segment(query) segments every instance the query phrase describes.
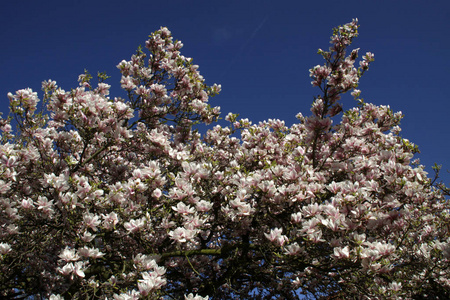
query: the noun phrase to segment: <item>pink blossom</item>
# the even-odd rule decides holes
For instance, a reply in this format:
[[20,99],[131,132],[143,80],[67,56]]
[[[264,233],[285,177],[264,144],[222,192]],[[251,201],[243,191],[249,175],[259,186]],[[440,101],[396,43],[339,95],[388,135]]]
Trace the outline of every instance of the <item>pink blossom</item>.
[[393,282],[389,284],[389,289],[393,291],[400,291],[402,287],[402,286],[401,282]]
[[297,255],[305,251],[304,248],[299,246],[297,242],[295,242],[295,243],[288,245],[284,248],[286,249],[285,253],[288,255]]
[[143,218],[139,218],[141,219],[133,219],[128,222],[126,222],[124,223],[124,227],[127,231],[131,233],[135,233],[142,229],[143,228],[145,224],[145,219]]
[[302,215],[301,212],[297,212],[297,213],[291,215],[291,218],[294,223],[300,223],[302,219]]
[[180,227],[179,227],[174,230],[169,232],[169,234],[170,238],[180,243],[184,243],[188,241],[193,239],[195,235],[196,231]]
[[204,200],[200,200],[196,205],[197,210],[200,212],[206,212],[210,210],[213,206],[214,205],[210,202]]
[[113,296],[115,300],[136,300],[140,299],[140,295],[138,291],[134,290],[124,293],[120,294],[121,295],[115,294]]
[[89,257],[94,259],[103,257],[105,254],[100,251],[100,250],[96,248],[92,248],[84,247],[79,249],[78,248],[78,252],[81,256],[85,257]]
[[155,259],[158,259],[158,257],[152,256],[148,256],[140,253],[136,255],[133,260],[136,267],[137,268],[139,269],[150,270],[156,269],[158,267]]
[[199,295],[195,295],[192,293],[188,294],[190,295],[184,295],[184,299],[187,300],[208,300],[209,298],[209,296],[203,297]]
[[10,99],[10,103],[14,106],[18,106],[21,105],[27,110],[31,112],[35,112],[36,106],[39,100],[37,96],[37,93],[32,91],[32,89],[28,88],[17,91],[15,95],[11,94],[13,93],[8,93],[8,98]]
[[3,243],[0,243],[0,254],[3,255],[4,255],[11,251],[11,246],[9,244],[5,243],[1,242]]
[[65,262],[75,261],[79,260],[80,257],[78,255],[75,251],[75,249],[70,249],[67,247],[66,247],[59,256],[62,260],[67,261]]
[[152,196],[158,199],[162,196],[162,191],[158,188],[157,188],[152,192]]
[[51,215],[54,213],[53,206],[53,200],[51,200],[49,201],[46,197],[40,196],[38,196],[38,201],[35,203],[38,205],[38,209],[43,211],[46,214]]
[[66,264],[61,268],[58,268],[58,270],[61,274],[65,276],[69,276],[69,274],[72,278],[74,274],[75,275],[81,278],[83,278],[85,277],[84,268],[85,263],[80,261],[78,261],[74,263],[71,262]]
[[279,245],[279,246],[283,246],[287,241],[288,243],[288,238],[285,236],[280,233],[282,233],[282,229],[280,228],[274,228],[276,229],[272,229],[269,234],[265,233],[266,238],[275,243]]
[[121,85],[123,89],[130,91],[135,88],[136,88],[136,86],[133,82],[131,77],[125,76],[127,77],[122,77],[121,81]]
[[350,257],[350,253],[349,246],[345,246],[344,248],[339,247],[335,247],[333,251],[335,251],[334,252],[333,256],[337,259],[346,259]]
[[114,212],[112,212],[107,215],[102,214],[103,222],[102,226],[106,229],[110,229],[108,230],[114,229],[117,224],[118,224],[119,220],[118,215]]
[[62,268],[58,268],[58,270],[62,275],[67,276],[71,274],[73,272],[74,268],[73,263],[67,263],[69,264],[65,264]]
[[84,265],[84,263],[79,261],[74,263],[73,273],[79,277],[84,278],[85,276],[84,269],[83,271]]
[[100,217],[91,213],[87,213],[83,215],[83,219],[85,226],[90,228],[95,231],[97,231],[97,226],[99,226],[101,224]]
[[141,277],[142,275],[143,279],[138,280],[138,284],[139,292],[140,292],[142,296],[147,296],[152,291],[158,289],[162,286],[166,284],[166,280],[163,278],[158,274],[154,272],[150,272],[146,271],[145,272],[141,272]]
[[91,232],[85,231],[81,237],[81,239],[85,242],[90,242],[97,236],[94,234],[89,233]]
[[33,203],[33,200],[28,198],[29,199],[23,199],[21,205],[24,209],[30,209],[35,207]]
[[174,206],[172,206],[172,209],[180,214],[185,215],[194,213],[194,208],[190,207],[189,205],[185,205],[183,202],[179,202],[176,207]]
[[[289,126],[283,120],[273,119],[254,123],[231,112],[224,118],[230,124],[207,126],[219,118],[220,108],[211,106],[208,98],[220,92],[221,85],[208,86],[193,60],[180,54],[182,43],[174,40],[169,30],[163,27],[150,36],[143,49],[118,64],[126,99],[109,96],[116,90],[103,82],[94,87],[89,74],[81,74],[77,86],[65,92],[50,80],[43,83],[43,113],[34,113],[39,100],[36,93],[28,88],[9,95],[12,118],[0,119],[0,129],[3,142],[0,146],[0,265],[5,286],[26,286],[34,281],[43,283],[46,295],[64,292],[74,298],[96,297],[121,300],[160,297],[194,299],[208,299],[206,293],[215,298],[247,298],[269,294],[272,298],[295,297],[301,292],[336,297],[381,299],[386,297],[413,298],[420,294],[435,294],[449,289],[448,268],[450,253],[448,218],[450,190],[445,185],[433,183],[415,157],[416,146],[400,135],[402,114],[393,112],[390,107],[365,103],[357,87],[374,58],[372,53],[365,54],[357,66],[360,50],[349,47],[358,34],[357,19],[333,30],[329,49],[317,52],[325,60],[309,70],[312,82],[321,92],[314,98],[310,115],[297,114],[298,122]],[[25,288],[2,292],[4,297],[33,297]],[[357,100],[353,109],[342,96],[348,92]]]

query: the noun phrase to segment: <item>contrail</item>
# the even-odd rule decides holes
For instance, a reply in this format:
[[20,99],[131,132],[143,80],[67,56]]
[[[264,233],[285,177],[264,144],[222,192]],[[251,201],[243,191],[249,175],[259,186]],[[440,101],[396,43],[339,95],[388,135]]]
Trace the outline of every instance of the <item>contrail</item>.
[[244,51],[252,40],[253,40],[256,35],[264,25],[265,23],[268,19],[268,14],[259,24],[252,33],[245,43],[243,43],[238,52],[234,57],[228,66],[228,68],[220,75],[224,76],[230,69],[234,64],[242,55]]
[[266,16],[254,31],[250,37],[249,40],[252,40],[257,33],[263,26],[267,20],[268,18],[268,16]]

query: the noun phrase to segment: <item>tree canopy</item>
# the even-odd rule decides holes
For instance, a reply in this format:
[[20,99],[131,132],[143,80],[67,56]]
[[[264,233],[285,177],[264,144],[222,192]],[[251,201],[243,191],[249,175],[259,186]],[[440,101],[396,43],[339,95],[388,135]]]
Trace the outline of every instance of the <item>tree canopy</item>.
[[[401,113],[395,113],[388,107],[364,102],[357,84],[375,57],[368,51],[355,67],[360,49],[348,50],[358,31],[357,19],[334,29],[329,50],[318,51],[325,62],[310,69],[312,83],[320,92],[314,99],[309,116],[297,115],[298,122],[289,127],[281,120],[271,119],[255,124],[232,113],[226,115],[227,126],[217,124],[221,109],[209,105],[207,99],[220,93],[220,85],[207,86],[192,59],[181,55],[182,42],[174,41],[168,28],[157,30],[129,61],[124,60],[117,65],[122,75],[121,86],[126,92],[127,98],[111,97],[106,74],[99,74],[96,86],[88,73],[80,75],[78,87],[65,92],[52,80],[42,82],[42,102],[30,88],[9,93],[10,115],[0,120],[0,294],[3,298],[66,299],[286,299],[339,297],[354,298],[448,298],[450,286],[449,265],[450,249],[448,188],[436,185],[413,155],[419,151],[413,143],[400,136]],[[355,99],[355,107],[343,112],[341,96],[349,91]],[[203,132],[198,126],[209,125]]]

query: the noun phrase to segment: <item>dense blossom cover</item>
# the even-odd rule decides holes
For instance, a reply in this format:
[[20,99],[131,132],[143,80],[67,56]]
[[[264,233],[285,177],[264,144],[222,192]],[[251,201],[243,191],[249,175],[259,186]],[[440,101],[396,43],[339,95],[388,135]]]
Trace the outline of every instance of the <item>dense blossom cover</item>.
[[[104,74],[100,74],[98,86],[92,85],[90,74],[80,75],[78,87],[66,92],[50,80],[43,82],[43,101],[29,88],[9,94],[11,117],[1,119],[0,174],[0,295],[7,300],[32,295],[37,299],[230,299],[297,299],[303,296],[314,298],[344,295],[348,298],[449,298],[450,218],[449,205],[440,189],[435,188],[420,164],[412,158],[418,147],[399,135],[402,113],[393,113],[389,107],[370,104],[360,99],[359,80],[374,59],[373,53],[366,53],[357,67],[358,49],[346,53],[359,28],[355,20],[334,30],[329,51],[318,50],[326,62],[309,70],[313,83],[322,93],[313,101],[310,116],[297,115],[298,123],[288,127],[282,120],[269,120],[256,124],[230,113],[226,116],[229,126],[211,125],[204,135],[196,131],[197,124],[210,124],[218,119],[220,110],[208,104],[208,98],[220,92],[220,85],[207,86],[191,59],[180,55],[181,42],[174,42],[168,28],[162,28],[151,35],[145,46],[148,52],[141,49],[128,61],[123,60],[118,66],[122,74],[121,85],[128,95],[128,99],[110,97]],[[350,91],[358,105],[343,113],[340,96]]]

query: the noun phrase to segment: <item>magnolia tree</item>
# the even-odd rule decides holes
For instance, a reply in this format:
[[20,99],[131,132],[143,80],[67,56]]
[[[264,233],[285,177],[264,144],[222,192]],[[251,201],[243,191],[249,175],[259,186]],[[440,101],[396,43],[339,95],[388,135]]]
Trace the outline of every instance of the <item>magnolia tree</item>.
[[[412,156],[419,150],[413,144],[399,136],[401,113],[393,113],[389,107],[365,103],[359,96],[358,83],[374,56],[367,52],[357,66],[358,50],[347,51],[359,27],[355,20],[334,30],[329,51],[318,50],[326,62],[311,69],[312,84],[321,90],[312,105],[310,116],[297,115],[298,123],[288,127],[281,120],[270,120],[256,124],[230,113],[225,118],[230,124],[226,126],[214,125],[203,135],[196,130],[197,124],[210,124],[218,119],[220,108],[208,106],[208,98],[220,92],[220,85],[207,86],[191,59],[180,55],[181,42],[174,42],[168,28],[162,28],[151,35],[146,44],[149,54],[141,49],[128,61],[123,60],[118,66],[122,74],[121,85],[128,95],[127,99],[109,97],[109,87],[102,74],[94,87],[88,74],[79,76],[79,87],[65,92],[51,80],[43,82],[43,98],[40,104],[37,94],[28,88],[9,95],[10,117],[1,120],[0,175],[0,296],[6,300],[31,296],[35,299],[243,299],[284,299],[340,297],[353,298],[447,298],[450,294],[450,268],[449,204],[445,199],[445,188],[435,188],[423,168]],[[348,91],[356,98],[356,106],[343,113],[340,97]]]

